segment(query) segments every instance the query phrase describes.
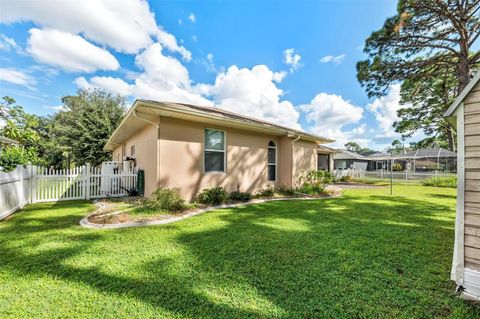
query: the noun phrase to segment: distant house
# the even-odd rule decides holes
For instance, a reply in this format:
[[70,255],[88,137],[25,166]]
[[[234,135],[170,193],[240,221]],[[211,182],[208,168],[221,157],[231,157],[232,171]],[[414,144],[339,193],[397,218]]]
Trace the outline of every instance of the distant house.
[[113,161],[132,160],[136,166],[145,170],[145,195],[149,195],[158,187],[178,188],[181,195],[188,200],[192,200],[202,189],[218,186],[226,187],[229,191],[237,190],[255,192],[267,186],[294,186],[298,184],[300,172],[305,171],[330,168],[332,150],[318,145],[333,142],[332,140],[311,134],[222,110],[218,108],[143,100],[136,100],[103,149],[113,151]]
[[334,157],[334,165],[335,169],[344,169],[353,168],[367,171],[386,170],[390,170],[390,163],[399,164],[399,169],[411,172],[428,172],[432,171],[451,172],[456,172],[456,153],[442,148],[433,148],[431,149],[421,149],[405,154],[392,155],[382,152],[377,152],[357,153],[341,149],[336,150]]
[[12,139],[8,138],[4,136],[0,136],[0,156],[2,152],[2,148],[5,146],[12,145],[18,145],[18,142]]
[[463,291],[465,296],[480,300],[480,71],[457,98],[445,114],[448,120],[457,132],[458,166],[457,206],[456,211],[455,241],[451,277]]
[[337,149],[334,158],[334,169],[348,169],[352,168],[365,171],[367,168],[369,160],[367,157],[357,153],[343,149]]

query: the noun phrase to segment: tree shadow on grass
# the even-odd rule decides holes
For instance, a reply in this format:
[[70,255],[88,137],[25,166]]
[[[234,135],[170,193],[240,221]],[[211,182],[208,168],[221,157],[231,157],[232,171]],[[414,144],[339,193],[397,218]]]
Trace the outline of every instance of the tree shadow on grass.
[[[432,317],[450,315],[456,300],[448,294],[453,287],[448,278],[453,232],[453,217],[437,218],[441,212],[452,212],[452,207],[402,197],[370,196],[370,200],[361,198],[343,198],[313,201],[275,202],[213,212],[177,224],[146,229],[138,228],[109,232],[81,230],[66,234],[76,238],[69,246],[32,253],[27,246],[11,244],[6,240],[0,241],[2,256],[0,266],[28,275],[49,275],[68,281],[85,284],[98,291],[114,295],[131,297],[178,316],[219,318],[272,317],[299,318],[330,317]],[[114,236],[126,236],[130,239],[146,231],[153,236],[167,231],[175,231],[172,241],[184,250],[180,257],[170,256],[159,257],[143,263],[140,277],[132,270],[126,270],[127,276],[117,276],[100,267],[79,268],[65,262],[89,250],[94,244]],[[34,234],[48,236],[48,230],[78,227],[67,224],[78,216],[49,216],[43,222],[52,228],[34,228],[17,223],[20,228],[10,227],[0,229],[4,238],[20,238]],[[116,257],[105,251],[105,257],[122,258],[121,254]],[[212,223],[212,227],[201,227],[205,223]]]

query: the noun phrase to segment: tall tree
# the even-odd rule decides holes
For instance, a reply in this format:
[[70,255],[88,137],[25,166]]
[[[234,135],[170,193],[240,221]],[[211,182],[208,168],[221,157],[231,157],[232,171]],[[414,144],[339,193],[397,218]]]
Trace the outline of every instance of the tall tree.
[[40,160],[38,154],[38,145],[40,141],[40,137],[37,130],[39,123],[37,116],[25,113],[21,106],[16,104],[15,100],[5,95],[0,102],[0,121],[3,125],[0,129],[0,135],[10,138],[18,142],[20,144],[5,147],[0,158],[0,168],[7,171],[13,170],[19,164],[26,164],[28,163],[39,164]]
[[[425,81],[434,81],[442,78],[447,86],[440,94],[437,85],[437,90],[430,94],[438,94],[436,98],[440,99],[447,92],[450,100],[467,85],[471,77],[473,69],[477,68],[480,60],[480,51],[472,52],[472,47],[480,35],[480,0],[400,0],[397,7],[397,15],[387,19],[381,29],[372,33],[366,41],[364,51],[368,55],[368,59],[357,63],[357,76],[362,86],[366,88],[369,97],[386,95],[391,84],[408,81],[402,88],[402,95],[403,101],[412,103],[412,110],[427,113],[431,124],[424,121],[422,125],[415,127],[409,123],[399,124],[396,128],[398,132],[410,134],[412,129],[425,129],[427,134],[442,128],[439,120],[448,105],[445,101],[431,101],[427,108],[426,103],[419,103],[418,94],[427,95],[422,91],[426,88]],[[400,111],[402,119],[413,114],[408,111]],[[445,75],[451,75],[450,79],[445,82]],[[450,131],[446,136],[451,135]]]
[[120,122],[124,114],[125,108],[125,98],[118,95],[113,95],[101,90],[89,90],[91,91],[80,90],[77,95],[71,96],[66,96],[62,98],[64,109],[59,111],[53,118],[53,133],[64,147],[64,152],[68,153],[74,163],[79,165],[83,165],[87,163],[97,165],[106,160],[110,160],[110,152],[102,150],[108,139]]

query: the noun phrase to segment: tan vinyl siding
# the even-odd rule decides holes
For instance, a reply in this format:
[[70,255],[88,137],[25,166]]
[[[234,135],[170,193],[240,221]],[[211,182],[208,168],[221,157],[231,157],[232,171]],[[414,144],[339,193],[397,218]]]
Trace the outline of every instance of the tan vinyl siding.
[[465,234],[464,238],[465,252],[465,266],[472,269],[480,270],[480,85],[477,85],[464,100],[465,146]]

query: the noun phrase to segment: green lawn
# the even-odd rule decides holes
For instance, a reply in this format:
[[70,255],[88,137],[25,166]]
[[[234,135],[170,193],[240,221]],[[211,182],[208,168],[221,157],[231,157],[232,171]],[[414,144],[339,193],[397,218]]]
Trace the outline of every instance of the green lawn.
[[474,318],[480,317],[480,306],[467,303],[454,296],[454,283],[449,280],[453,242],[455,190],[416,186],[395,186],[395,196],[388,196],[388,189],[348,190],[342,198],[307,201],[274,202],[206,213],[174,224],[158,226],[112,230],[90,230],[78,225],[79,220],[94,208],[91,203],[79,201],[31,205],[8,220],[0,223],[0,318],[315,318],[387,318],[439,317]]

